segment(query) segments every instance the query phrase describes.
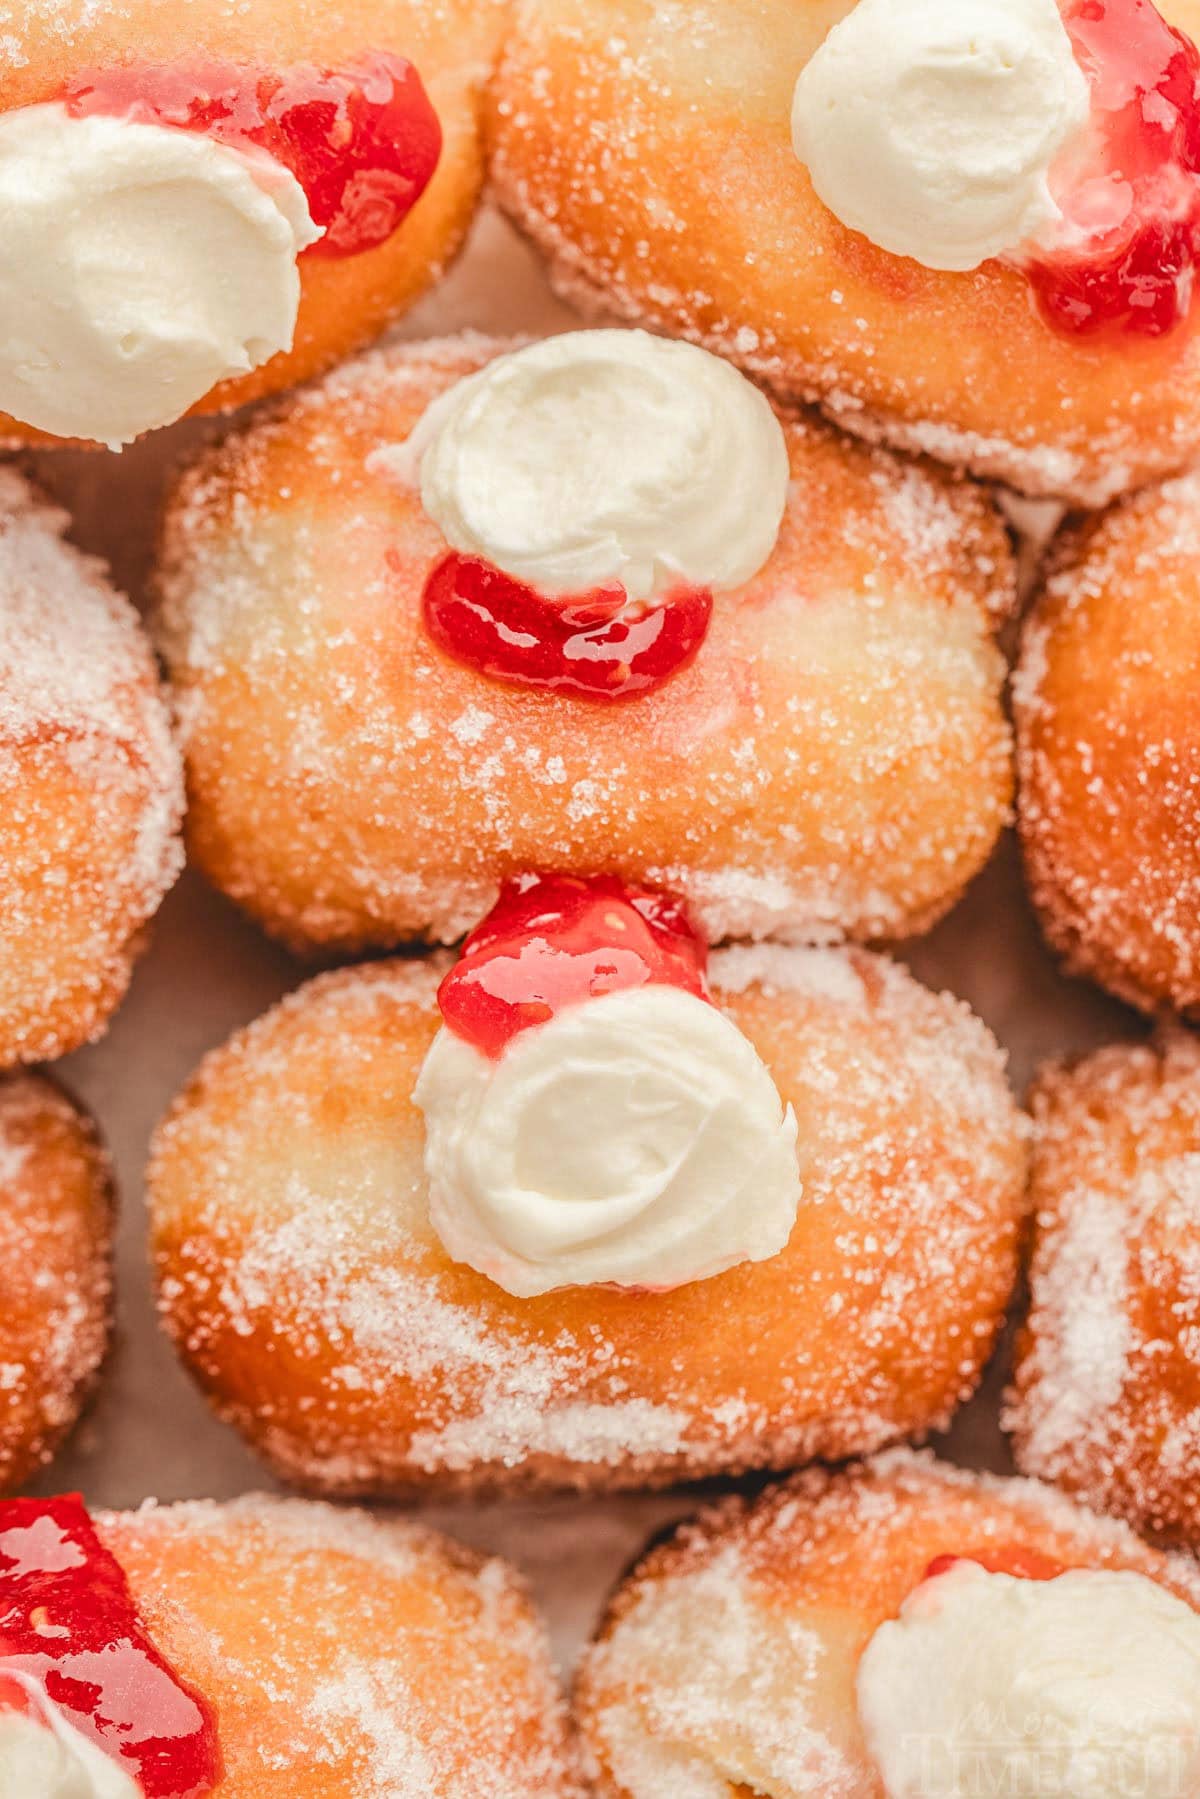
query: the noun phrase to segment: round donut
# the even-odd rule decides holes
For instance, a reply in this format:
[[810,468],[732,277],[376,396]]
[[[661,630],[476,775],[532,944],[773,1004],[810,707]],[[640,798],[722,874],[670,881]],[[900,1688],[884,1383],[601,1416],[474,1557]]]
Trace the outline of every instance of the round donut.
[[108,1160],[91,1123],[54,1084],[40,1076],[23,1074],[0,1078],[0,1494],[19,1487],[50,1459],[79,1416],[106,1349],[110,1326],[114,1195]]
[[1037,1226],[1030,1277],[1030,1306],[1008,1418],[1021,1467],[1062,1485],[1092,1507],[1119,1514],[1141,1528],[1200,1547],[1200,1497],[1194,1476],[1200,1452],[1200,1043],[1178,1028],[1151,1046],[1110,1046],[1074,1066],[1054,1064],[1042,1071],[1031,1095],[1036,1128],[1032,1184]]
[[990,633],[1013,602],[1013,559],[997,513],[975,487],[847,443],[806,418],[784,417],[793,484],[779,544],[757,578],[717,600],[710,631],[691,664],[661,688],[612,706],[493,680],[438,649],[421,625],[422,588],[448,547],[415,493],[368,460],[379,447],[405,441],[433,399],[505,347],[470,337],[373,354],[305,393],[192,469],[168,506],[161,573],[161,639],[178,695],[190,783],[189,848],[210,878],[292,948],[354,952],[420,937],[452,943],[490,906],[500,879],[531,867],[614,875],[679,891],[709,937],[898,937],[924,928],[949,907],[992,848],[1010,802],[1009,739],[999,700],[1004,666]]
[[[1125,1526],[1092,1516],[1038,1483],[976,1476],[905,1450],[842,1473],[807,1472],[753,1500],[735,1499],[713,1508],[647,1556],[620,1587],[580,1672],[576,1708],[587,1768],[602,1799],[735,1799],[759,1791],[776,1799],[884,1799],[885,1791],[859,1726],[855,1687],[859,1659],[877,1629],[895,1616],[936,1558],[1019,1545],[1069,1568],[1126,1570],[1146,1576],[1198,1609],[1200,1589],[1192,1569],[1144,1546]],[[929,1789],[951,1793],[1000,1789],[947,1785]]]
[[[21,6],[0,44],[3,113],[54,99],[82,72],[174,64],[202,69],[209,60],[280,71],[297,66],[343,69],[371,49],[403,56],[415,66],[438,116],[443,138],[440,159],[429,185],[399,228],[378,247],[342,257],[307,256],[300,259],[301,299],[292,347],[246,374],[220,383],[192,408],[197,414],[229,410],[308,378],[373,340],[441,275],[465,238],[483,183],[482,94],[499,47],[507,9],[503,0],[251,0],[232,7],[224,0],[193,0],[184,8],[155,0],[67,0],[67,4]],[[0,440],[23,444],[59,441],[0,413]]]
[[[1062,336],[1038,316],[1024,274],[993,260],[968,273],[942,272],[884,250],[842,224],[821,202],[791,144],[790,118],[795,80],[834,25],[852,11],[851,0],[694,0],[683,29],[676,8],[638,0],[520,0],[489,104],[491,176],[500,203],[548,257],[556,284],[571,301],[694,339],[732,358],[791,398],[815,399],[852,432],[937,456],[1033,494],[1063,496],[1088,505],[1187,463],[1200,429],[1200,339],[1190,326],[1134,344]],[[1198,0],[1161,0],[1160,9],[1173,23],[1200,38]]]
[[124,1570],[143,1621],[174,1671],[214,1708],[225,1773],[212,1799],[381,1799],[416,1793],[447,1799],[469,1794],[485,1799],[580,1799],[573,1754],[541,1624],[515,1571],[416,1525],[307,1503],[253,1496],[225,1504],[202,1501],[97,1516],[100,1537]]
[[1200,1002],[1200,834],[1195,797],[1200,777],[1200,740],[1189,688],[1200,654],[1200,477],[1188,475],[1143,491],[1099,517],[1068,528],[1053,553],[1050,570],[1025,627],[1014,691],[1020,778],[1019,822],[1030,891],[1047,938],[1075,973],[1086,974],[1134,1006],[1192,1011]]
[[67,516],[43,504],[13,470],[0,468],[0,1067],[60,1057],[99,1035],[125,992],[146,926],[183,865],[179,829],[183,806],[183,773],[151,652],[131,606],[109,586],[102,566],[62,541]]
[[318,977],[207,1058],[156,1134],[148,1184],[162,1317],[180,1353],[215,1405],[287,1480],[342,1495],[562,1487],[608,1490],[853,1454],[940,1425],[976,1385],[1010,1298],[1024,1201],[1025,1135],[994,1039],[961,1003],[925,990],[900,968],[868,953],[774,947],[717,951],[710,968],[714,997],[754,1044],[798,1118],[803,1200],[784,1252],[669,1291],[574,1285],[521,1300],[447,1255],[430,1221],[415,1079],[440,1021],[434,993],[447,963],[384,963]]

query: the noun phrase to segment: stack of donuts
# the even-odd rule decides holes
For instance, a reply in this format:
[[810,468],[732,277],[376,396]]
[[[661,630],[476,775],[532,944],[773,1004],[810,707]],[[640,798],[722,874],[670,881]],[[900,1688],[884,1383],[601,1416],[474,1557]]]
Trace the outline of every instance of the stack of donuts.
[[[0,1799],[1115,1799],[1200,1799],[1200,41],[1198,0],[188,0],[25,0],[0,29]],[[608,1541],[586,1631],[554,1640],[544,1602],[570,1595]],[[566,309],[553,335],[507,304],[518,260]],[[629,1561],[651,1494],[670,1530]],[[172,1348],[209,1410],[170,1389]]]

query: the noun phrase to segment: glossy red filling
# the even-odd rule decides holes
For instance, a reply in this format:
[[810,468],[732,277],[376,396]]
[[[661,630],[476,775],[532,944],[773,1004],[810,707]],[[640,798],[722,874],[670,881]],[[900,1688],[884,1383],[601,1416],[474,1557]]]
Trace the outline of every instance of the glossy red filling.
[[31,1677],[70,1725],[117,1761],[148,1799],[202,1799],[217,1787],[223,1772],[214,1713],[204,1700],[178,1677],[154,1645],[139,1616],[121,1566],[100,1541],[80,1498],[72,1496],[49,1500],[11,1500],[0,1504],[0,1707],[37,1712],[14,1673]]
[[62,98],[73,116],[100,114],[206,133],[229,147],[263,149],[290,170],[305,191],[312,218],[325,234],[306,254],[342,258],[376,247],[392,235],[428,186],[441,156],[441,125],[417,71],[404,57],[372,51],[341,71],[300,66],[280,72],[215,60],[115,68],[77,76]]
[[439,1003],[446,1026],[490,1058],[498,1058],[520,1030],[545,1023],[565,1008],[602,995],[652,984],[672,985],[706,999],[707,944],[699,937],[680,902],[656,890],[627,886],[612,876],[583,877],[529,875],[505,883],[496,907],[464,943],[461,959],[439,987]]
[[1200,54],[1189,38],[1166,23],[1150,0],[1060,0],[1064,24],[1092,92],[1092,125],[1078,151],[1068,150],[1052,174],[1051,185],[1065,218],[1054,247],[1022,260],[1044,318],[1059,331],[1078,337],[1110,332],[1154,338],[1172,331],[1190,312],[1200,238]]
[[430,637],[448,655],[494,680],[576,694],[595,700],[626,700],[658,688],[691,662],[708,632],[713,604],[710,592],[681,585],[657,603],[631,603],[624,588],[616,583],[580,595],[547,597],[479,558],[450,553],[432,570],[423,597],[423,618]]
[[1020,1545],[998,1545],[975,1551],[940,1555],[930,1563],[923,1578],[929,1580],[947,1572],[963,1561],[974,1563],[991,1573],[1005,1574],[1015,1578],[1037,1581],[1051,1581],[1066,1572],[1064,1565],[1036,1550]]

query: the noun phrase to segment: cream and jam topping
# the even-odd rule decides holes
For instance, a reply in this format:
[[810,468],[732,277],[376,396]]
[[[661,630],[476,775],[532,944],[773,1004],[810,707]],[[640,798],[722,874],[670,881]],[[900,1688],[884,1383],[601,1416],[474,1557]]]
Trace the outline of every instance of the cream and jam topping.
[[958,1799],[984,1792],[1038,1799],[1049,1793],[1088,1795],[1088,1799],[1134,1799],[1134,1795],[1196,1792],[1200,1776],[1200,1614],[1148,1577],[1128,1571],[1066,1568],[1021,1544],[948,1554],[934,1561],[895,1619],[878,1628],[861,1657],[857,1682],[858,1710],[866,1742],[889,1799],[922,1799],[934,1792]]
[[507,884],[493,913],[469,939],[438,994],[443,1023],[423,1065],[414,1095],[426,1122],[425,1159],[433,1224],[450,1255],[521,1297],[581,1283],[662,1289],[710,1277],[737,1263],[775,1256],[788,1242],[800,1199],[795,1120],[749,1040],[710,999],[705,978],[706,950],[678,903],[653,890],[626,887],[612,877],[529,876]]
[[703,350],[636,331],[594,330],[554,337],[500,357],[435,400],[407,442],[376,451],[371,464],[419,486],[424,507],[450,547],[429,576],[422,605],[426,630],[444,652],[495,680],[571,693],[599,701],[626,700],[659,686],[692,661],[709,627],[715,598],[750,581],[775,547],[786,501],[790,465],[782,427],[765,397],[736,370]]
[[79,75],[57,99],[0,113],[0,338],[0,409],[43,431],[118,445],[178,418],[221,381],[242,376],[292,346],[300,299],[299,257],[357,255],[390,237],[429,183],[441,153],[441,128],[416,71],[402,58],[373,52],[345,70],[265,70],[218,62],[123,67]]
[[215,1715],[199,1694],[182,1681],[156,1647],[138,1613],[122,1569],[100,1539],[80,1499],[67,1497],[49,1500],[11,1500],[0,1504],[0,1795],[8,1799],[130,1799],[204,1799],[221,1783],[222,1769]]
[[1189,317],[1200,238],[1200,56],[1188,37],[1167,24],[1150,0],[938,0],[917,8],[901,0],[861,0],[833,30],[797,80],[792,119],[793,141],[821,199],[841,220],[885,249],[940,269],[969,270],[994,257],[1024,271],[1041,314],[1053,328],[1072,337],[1160,337]]

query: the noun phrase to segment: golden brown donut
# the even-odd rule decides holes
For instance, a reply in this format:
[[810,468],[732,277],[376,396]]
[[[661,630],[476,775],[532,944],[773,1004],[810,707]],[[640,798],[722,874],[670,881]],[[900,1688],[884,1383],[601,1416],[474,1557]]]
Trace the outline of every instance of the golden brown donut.
[[530,867],[612,873],[677,889],[710,936],[897,937],[926,927],[950,905],[991,850],[1009,804],[1009,740],[998,697],[1004,668],[990,631],[1013,602],[1012,557],[997,515],[976,488],[849,443],[805,419],[786,420],[794,490],[777,549],[754,582],[718,600],[712,627],[694,662],[659,690],[613,706],[492,681],[436,649],[419,622],[423,582],[447,546],[413,491],[366,462],[379,446],[406,439],[432,398],[505,347],[470,337],[373,354],[292,401],[192,469],[168,506],[162,564],[162,641],[178,695],[190,777],[190,851],[212,880],[291,946],[351,952],[420,937],[452,942],[490,906],[499,879]]
[[1031,1095],[1036,1127],[1032,1190],[1038,1225],[1031,1270],[1031,1305],[1008,1418],[1022,1468],[1065,1486],[1085,1502],[1194,1547],[1200,1545],[1200,1493],[1195,1476],[1200,1454],[1200,1043],[1176,1028],[1148,1047],[1107,1047],[1076,1065],[1052,1064],[1042,1071]]
[[1188,475],[1142,491],[1099,517],[1069,527],[1056,547],[1046,579],[1025,627],[1014,691],[1020,770],[1019,822],[1031,894],[1047,937],[1073,972],[1088,975],[1133,1005],[1190,1010],[1200,1004],[1200,832],[1196,799],[1200,776],[1200,738],[1190,693],[1200,653],[1200,479]]
[[[1060,336],[1035,311],[1024,275],[993,261],[967,274],[940,272],[886,252],[846,227],[819,201],[790,141],[790,113],[795,79],[833,25],[851,10],[850,0],[693,0],[685,12],[656,0],[520,0],[489,103],[491,174],[501,204],[549,257],[556,284],[573,301],[693,339],[730,356],[792,398],[817,399],[843,425],[859,434],[925,452],[1032,493],[1062,495],[1088,505],[1187,463],[1200,430],[1200,339],[1188,325],[1160,339],[1117,345]],[[1200,36],[1198,0],[1161,0],[1160,11],[1194,37]]]
[[[839,1474],[812,1470],[752,1501],[734,1499],[711,1509],[645,1557],[619,1589],[580,1672],[576,1709],[588,1769],[601,1799],[744,1799],[756,1793],[775,1799],[885,1799],[858,1722],[854,1685],[860,1656],[877,1628],[893,1617],[936,1557],[1021,1546],[1069,1568],[1128,1570],[1148,1577],[1198,1609],[1200,1590],[1193,1567],[1154,1552],[1120,1524],[1096,1518],[1039,1483],[974,1475],[903,1450]],[[998,1789],[946,1786],[944,1792]]]
[[147,925],[183,863],[178,830],[183,806],[182,773],[152,655],[131,606],[109,586],[102,566],[62,541],[66,515],[41,503],[13,469],[0,469],[0,1067],[61,1056],[99,1035],[124,994]]
[[[383,49],[405,56],[418,68],[445,133],[441,159],[430,185],[394,235],[376,249],[342,259],[310,257],[301,260],[302,295],[293,348],[243,377],[220,384],[193,410],[202,413],[231,409],[309,378],[375,338],[440,276],[459,248],[475,211],[483,179],[481,132],[482,95],[505,25],[507,0],[248,0],[234,7],[222,0],[190,0],[185,8],[148,0],[104,0],[84,5],[72,0],[66,5],[21,4],[0,45],[1,111],[55,98],[74,75],[100,68],[213,58],[280,69],[294,64],[345,65],[366,49]],[[0,441],[35,443],[56,441],[0,414]]]
[[433,1799],[579,1799],[573,1753],[541,1626],[516,1572],[416,1525],[307,1503],[253,1496],[225,1504],[202,1501],[97,1516],[101,1536],[127,1575],[144,1622],[174,1670],[215,1708],[225,1772],[213,1799],[391,1799],[418,1793]]
[[939,1425],[974,1388],[1010,1299],[1024,1198],[1024,1133],[993,1038],[963,1004],[925,990],[897,965],[864,953],[773,948],[718,951],[710,968],[715,996],[757,1048],[798,1117],[803,1199],[789,1245],[779,1256],[663,1293],[580,1285],[520,1300],[447,1255],[429,1221],[421,1120],[412,1085],[440,1020],[433,995],[446,961],[385,963],[319,977],[209,1056],[159,1129],[147,1178],[162,1317],[181,1354],[216,1406],[285,1477],[314,1490],[350,1494],[559,1486],[604,1490],[856,1453]]
[[115,1201],[108,1159],[90,1122],[53,1083],[36,1075],[0,1077],[0,1492],[12,1491],[46,1463],[75,1423],[92,1386],[108,1341],[111,1312],[111,1259]]

